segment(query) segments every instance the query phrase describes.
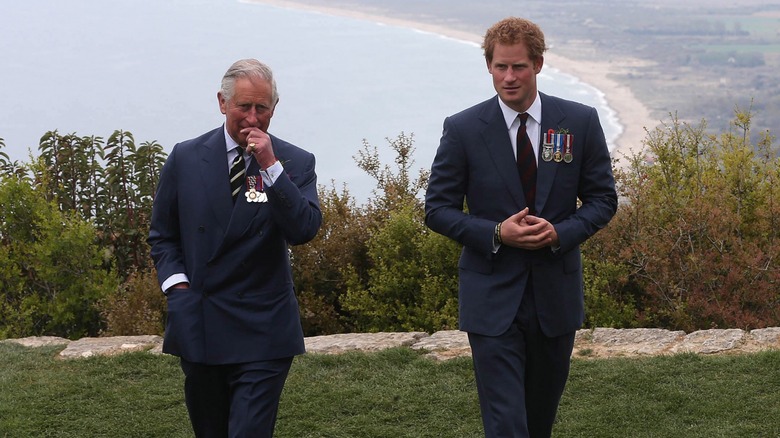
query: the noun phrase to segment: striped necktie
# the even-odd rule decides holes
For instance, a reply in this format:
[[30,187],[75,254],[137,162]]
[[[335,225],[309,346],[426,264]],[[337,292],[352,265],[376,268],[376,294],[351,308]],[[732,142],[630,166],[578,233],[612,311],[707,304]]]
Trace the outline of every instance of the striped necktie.
[[243,149],[239,146],[234,149],[238,152],[232,163],[229,172],[230,180],[230,184],[233,202],[235,203],[236,199],[244,184],[246,171],[243,156]]
[[516,148],[517,146],[517,165],[527,205],[531,214],[535,214],[535,198],[536,190],[537,168],[536,159],[531,142],[527,134],[527,128],[526,124],[528,117],[528,113],[523,113],[518,115],[521,123],[517,133]]

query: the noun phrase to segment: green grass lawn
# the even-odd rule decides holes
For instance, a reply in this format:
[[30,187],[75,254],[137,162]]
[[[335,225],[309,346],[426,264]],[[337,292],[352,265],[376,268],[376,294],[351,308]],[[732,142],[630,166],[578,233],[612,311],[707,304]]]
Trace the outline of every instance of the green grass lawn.
[[[780,437],[780,351],[738,356],[704,356],[688,355],[635,359],[575,359],[554,432],[556,437]],[[437,363],[410,349],[394,349],[379,353],[351,353],[337,356],[309,355],[296,358],[282,398],[276,437],[415,437],[481,437],[482,431],[470,358]],[[183,398],[182,375],[176,358],[141,353],[73,360],[55,359],[62,346],[32,349],[5,343],[0,344],[0,437],[192,437]]]

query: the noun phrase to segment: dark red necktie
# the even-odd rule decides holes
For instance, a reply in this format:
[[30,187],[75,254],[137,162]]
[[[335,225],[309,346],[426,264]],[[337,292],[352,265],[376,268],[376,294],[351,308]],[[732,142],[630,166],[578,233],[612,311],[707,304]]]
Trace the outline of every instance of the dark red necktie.
[[528,136],[526,123],[528,118],[528,113],[523,113],[518,115],[521,123],[517,133],[516,148],[517,146],[517,165],[526,201],[529,208],[529,212],[535,214],[535,199],[536,189],[537,169],[536,158],[534,153],[532,144]]

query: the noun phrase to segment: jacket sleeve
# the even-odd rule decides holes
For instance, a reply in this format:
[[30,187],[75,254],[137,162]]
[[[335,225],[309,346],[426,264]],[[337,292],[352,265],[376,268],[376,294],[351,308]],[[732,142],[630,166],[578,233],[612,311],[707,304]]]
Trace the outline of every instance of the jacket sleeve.
[[317,193],[317,178],[315,170],[316,161],[313,154],[299,149],[285,158],[280,157],[285,170],[268,190],[268,194],[274,222],[282,231],[288,243],[294,245],[306,243],[315,237],[322,223],[322,215]]
[[173,274],[186,273],[181,243],[178,203],[178,194],[176,168],[177,144],[172,151],[165,163],[161,172],[153,205],[149,236],[146,240],[151,247],[151,256],[155,265],[160,285]]
[[431,169],[425,200],[425,222],[430,229],[454,240],[463,245],[487,254],[493,251],[493,233],[497,222],[469,214],[463,210],[468,186],[469,170],[467,153],[456,125],[450,117],[444,120],[443,133]]

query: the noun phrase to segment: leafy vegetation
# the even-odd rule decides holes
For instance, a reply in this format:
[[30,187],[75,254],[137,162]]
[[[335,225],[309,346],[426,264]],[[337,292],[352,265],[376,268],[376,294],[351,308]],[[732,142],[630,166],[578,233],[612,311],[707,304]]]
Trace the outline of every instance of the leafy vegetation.
[[[618,214],[608,227],[589,242],[586,254],[606,268],[597,275],[601,291],[616,308],[615,321],[622,320],[622,326],[644,326],[665,327],[689,331],[705,328],[756,328],[777,325],[780,320],[780,269],[777,258],[780,253],[780,163],[769,133],[764,133],[755,149],[749,142],[750,114],[738,112],[731,132],[715,136],[705,134],[705,123],[694,126],[674,120],[649,133],[645,142],[647,156],[635,156],[628,167],[620,168],[617,175],[622,203]],[[627,308],[635,309],[628,318]]]
[[46,201],[34,188],[20,180],[8,179],[0,186],[0,203],[3,207],[0,213],[0,322],[0,338],[17,337],[55,333],[66,337],[79,337],[97,332],[100,326],[99,313],[93,303],[111,294],[119,282],[114,276],[103,268],[103,259],[94,227],[76,214],[59,210],[54,203]]
[[[667,124],[648,132],[643,153],[615,166],[621,204],[612,223],[583,245],[587,325],[591,327],[656,327],[690,331],[715,327],[749,329],[780,325],[780,183],[780,162],[770,132],[761,132],[755,145],[751,140],[752,113],[737,111],[730,131],[715,136],[707,133],[705,122],[695,126],[672,118]],[[165,157],[161,145],[149,141],[136,148],[132,134],[117,130],[105,143],[101,138],[59,134],[54,130],[41,137],[40,157],[28,165],[10,161],[0,149],[0,337],[55,335],[68,337],[162,333],[166,304],[158,289],[145,242],[157,175]],[[460,247],[424,227],[421,195],[427,180],[427,171],[413,171],[413,136],[402,133],[387,143],[395,154],[394,166],[381,163],[377,148],[365,143],[354,159],[359,167],[375,179],[377,187],[366,204],[358,206],[347,189],[319,187],[324,220],[320,234],[310,243],[292,248],[291,258],[306,336],[353,331],[433,331],[457,328],[457,263]]]

